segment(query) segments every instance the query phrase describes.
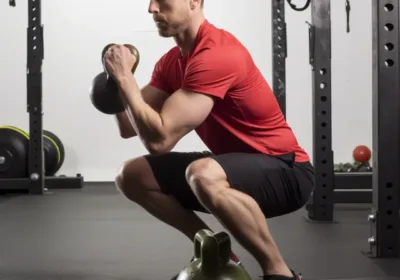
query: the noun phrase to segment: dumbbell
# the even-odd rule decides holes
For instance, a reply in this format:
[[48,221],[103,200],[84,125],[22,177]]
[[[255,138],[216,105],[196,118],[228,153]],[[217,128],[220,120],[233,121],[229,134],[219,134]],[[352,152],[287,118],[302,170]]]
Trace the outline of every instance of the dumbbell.
[[354,164],[356,167],[356,171],[359,172],[372,172],[372,168],[369,163],[370,162],[355,162]]
[[[119,95],[119,90],[117,85],[113,78],[108,74],[106,68],[104,64],[104,58],[105,54],[109,48],[116,44],[112,43],[105,46],[103,50],[101,59],[103,66],[104,71],[95,76],[92,82],[90,90],[90,98],[93,105],[97,110],[105,114],[115,114],[123,112],[125,110],[124,105]],[[126,46],[136,58],[136,61],[131,70],[133,75],[139,63],[140,58],[139,51],[133,46],[128,44],[124,44],[125,48]]]

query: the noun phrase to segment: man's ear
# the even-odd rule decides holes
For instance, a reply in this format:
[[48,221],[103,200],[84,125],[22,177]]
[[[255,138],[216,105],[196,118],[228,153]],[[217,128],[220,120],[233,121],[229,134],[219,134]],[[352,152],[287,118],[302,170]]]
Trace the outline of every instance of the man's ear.
[[203,0],[190,0],[190,6],[192,10],[197,9],[195,8],[201,7]]

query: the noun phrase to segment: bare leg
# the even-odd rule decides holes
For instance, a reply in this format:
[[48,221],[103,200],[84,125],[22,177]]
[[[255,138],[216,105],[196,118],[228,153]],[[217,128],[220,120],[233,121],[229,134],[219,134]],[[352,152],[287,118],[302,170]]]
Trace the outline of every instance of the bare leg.
[[195,162],[188,168],[187,175],[187,180],[201,203],[220,221],[223,226],[227,228],[243,247],[245,248],[253,255],[260,265],[265,275],[270,275],[274,274],[292,277],[294,276],[284,261],[273,239],[266,223],[266,219],[258,205],[253,199],[245,194],[230,188],[225,173],[219,164],[211,159],[202,159]]
[[211,229],[192,211],[187,210],[181,206],[175,198],[162,193],[156,180],[146,159],[142,158],[138,158],[127,162],[121,169],[116,179],[116,185],[126,197],[140,205],[148,212],[155,217],[178,230],[188,237],[193,242],[196,232],[202,229]]

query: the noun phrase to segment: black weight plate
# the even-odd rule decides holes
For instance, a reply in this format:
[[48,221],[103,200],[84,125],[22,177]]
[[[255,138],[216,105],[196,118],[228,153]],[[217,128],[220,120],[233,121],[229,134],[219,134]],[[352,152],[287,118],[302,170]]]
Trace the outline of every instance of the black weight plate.
[[44,160],[44,168],[45,176],[49,177],[54,175],[58,164],[59,156],[58,150],[55,143],[54,143],[52,139],[51,139],[43,133],[43,140]]
[[57,156],[57,163],[55,167],[52,171],[53,174],[52,175],[56,174],[62,166],[64,162],[65,158],[65,149],[63,144],[61,140],[58,136],[51,132],[47,130],[43,130],[44,139],[46,139],[52,142],[52,144],[56,150]]
[[27,134],[22,130],[16,127],[12,126],[0,126],[0,178],[19,178],[26,177],[28,170],[28,160],[29,138]]

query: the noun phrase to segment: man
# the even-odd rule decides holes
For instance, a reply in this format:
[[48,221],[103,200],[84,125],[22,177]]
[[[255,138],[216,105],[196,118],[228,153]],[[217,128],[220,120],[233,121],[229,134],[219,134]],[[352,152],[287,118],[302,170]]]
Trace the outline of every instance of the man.
[[[264,279],[292,279],[300,277],[289,269],[279,252],[267,227],[266,219],[296,211],[306,203],[313,189],[313,168],[308,155],[298,144],[295,136],[286,122],[273,93],[246,49],[232,34],[217,28],[206,20],[203,11],[203,0],[150,0],[149,11],[153,16],[160,36],[174,38],[177,45],[169,51],[157,62],[149,84],[140,89],[130,70],[136,61],[124,46],[116,46],[110,49],[105,56],[106,67],[119,86],[120,95],[126,106],[126,112],[117,115],[120,132],[123,138],[138,136],[150,154],[129,160],[122,167],[116,179],[116,184],[125,196],[140,205],[156,218],[177,229],[192,240],[197,231],[209,228],[193,211],[212,213],[238,242],[252,254],[261,266]],[[171,151],[180,139],[194,130],[212,152],[179,153]],[[232,259],[238,259],[232,252]]]

